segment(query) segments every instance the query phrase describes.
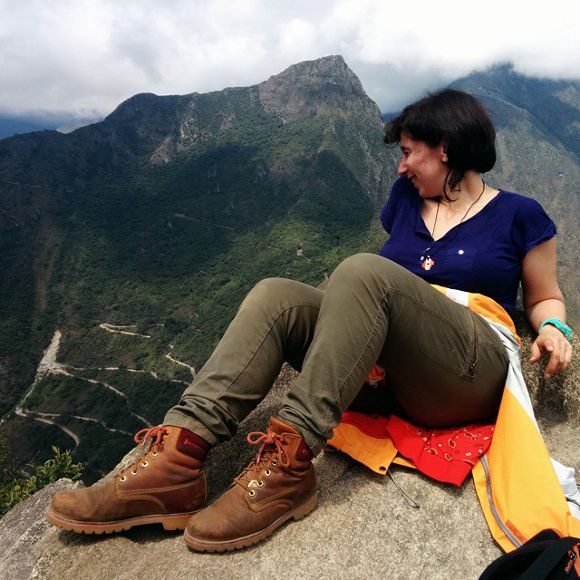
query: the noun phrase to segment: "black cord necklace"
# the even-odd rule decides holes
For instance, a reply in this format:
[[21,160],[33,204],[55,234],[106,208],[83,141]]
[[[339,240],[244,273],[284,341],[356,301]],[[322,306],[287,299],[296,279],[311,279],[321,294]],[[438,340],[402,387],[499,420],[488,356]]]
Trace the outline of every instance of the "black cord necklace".
[[[437,242],[442,240],[443,238],[438,239],[440,240],[434,240],[430,246],[424,250],[420,258],[422,268],[427,271],[432,270],[435,266],[435,261],[432,256],[444,246],[444,244],[440,244],[432,253],[432,250]],[[485,192],[486,186],[485,181],[482,179],[483,188],[477,199],[471,204],[459,222],[454,228],[460,225],[465,219],[475,204],[479,202]],[[430,237],[434,238],[437,221],[441,202],[438,201],[437,209],[432,232]],[[452,241],[457,234],[457,230],[454,236],[446,242]]]

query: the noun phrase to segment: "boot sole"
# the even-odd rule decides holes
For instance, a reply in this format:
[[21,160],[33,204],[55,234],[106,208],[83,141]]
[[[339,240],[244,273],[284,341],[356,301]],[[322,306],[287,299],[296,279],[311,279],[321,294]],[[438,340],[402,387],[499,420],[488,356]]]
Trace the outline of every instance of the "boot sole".
[[136,526],[154,524],[162,524],[164,529],[168,531],[181,530],[185,529],[190,518],[200,510],[186,513],[159,515],[150,515],[109,522],[87,522],[70,519],[60,514],[51,508],[48,508],[46,515],[48,521],[59,528],[78,533],[89,534],[109,534],[128,530]]
[[269,536],[279,527],[287,521],[291,519],[296,521],[301,519],[310,514],[318,506],[318,496],[316,492],[305,502],[290,512],[282,516],[265,528],[259,531],[240,538],[224,541],[210,541],[196,538],[189,534],[186,528],[184,534],[184,538],[189,548],[199,552],[206,552],[210,553],[231,551],[244,548],[249,547],[265,539]]

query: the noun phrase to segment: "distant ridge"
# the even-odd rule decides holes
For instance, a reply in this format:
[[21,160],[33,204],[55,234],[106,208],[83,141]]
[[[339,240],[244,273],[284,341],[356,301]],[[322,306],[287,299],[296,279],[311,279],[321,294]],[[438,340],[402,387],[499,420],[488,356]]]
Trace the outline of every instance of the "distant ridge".
[[528,77],[517,72],[511,63],[493,66],[485,71],[476,72],[454,82],[449,86],[462,88],[479,96],[485,101],[494,102],[497,109],[497,119],[500,124],[509,123],[509,114],[500,108],[500,103],[512,105],[531,114],[546,134],[551,134],[569,151],[574,154],[576,161],[580,163],[580,80],[556,80]]

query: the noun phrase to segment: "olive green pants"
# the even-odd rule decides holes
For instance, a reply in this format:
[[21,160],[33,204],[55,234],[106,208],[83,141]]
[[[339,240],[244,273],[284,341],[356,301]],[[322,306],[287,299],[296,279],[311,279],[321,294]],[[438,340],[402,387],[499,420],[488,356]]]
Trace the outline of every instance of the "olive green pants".
[[[321,450],[346,409],[352,404],[369,412],[388,414],[391,403],[413,423],[424,426],[443,427],[472,422],[492,416],[497,413],[507,371],[508,358],[500,339],[483,318],[449,299],[418,277],[393,262],[375,254],[359,254],[346,259],[334,270],[325,291],[287,279],[272,278],[259,282],[247,296],[217,347],[194,381],[184,392],[179,403],[166,414],[165,423],[189,429],[213,444],[231,438],[239,423],[266,395],[285,360],[301,373],[286,395],[278,417],[300,430],[315,455]],[[361,389],[370,370],[376,362],[385,368],[388,378],[388,388]]]

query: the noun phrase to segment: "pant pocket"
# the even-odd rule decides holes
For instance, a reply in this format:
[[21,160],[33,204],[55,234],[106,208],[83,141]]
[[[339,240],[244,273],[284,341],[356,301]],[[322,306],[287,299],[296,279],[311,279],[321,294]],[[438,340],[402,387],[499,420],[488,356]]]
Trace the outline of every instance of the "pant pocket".
[[471,346],[467,360],[468,363],[462,375],[466,378],[473,381],[475,378],[476,369],[478,360],[478,341],[477,330],[473,312],[468,310],[467,312],[470,323],[470,344]]
[[421,317],[415,336],[417,348],[422,357],[453,374],[473,381],[477,362],[476,336],[475,325],[468,309],[459,313],[457,322],[433,316]]

